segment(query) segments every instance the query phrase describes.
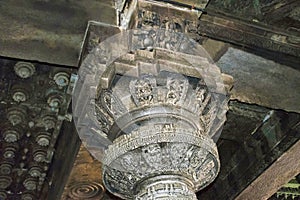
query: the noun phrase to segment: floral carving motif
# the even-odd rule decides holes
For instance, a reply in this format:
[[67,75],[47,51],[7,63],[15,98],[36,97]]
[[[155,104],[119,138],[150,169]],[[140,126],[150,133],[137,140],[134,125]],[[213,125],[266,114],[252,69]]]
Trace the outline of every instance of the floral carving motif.
[[[179,77],[168,77],[167,80],[166,85],[156,86],[156,79],[153,77],[145,77],[135,80],[131,81],[129,86],[134,101],[137,106],[141,106],[153,104],[158,102],[158,99],[165,101],[161,103],[167,103],[175,105],[179,104],[183,105],[188,90],[189,84],[187,79]],[[164,90],[167,90],[166,94],[165,94]]]
[[167,102],[173,104],[181,103],[185,100],[185,96],[187,92],[188,86],[188,81],[185,79],[180,79],[169,77],[168,76],[167,83],[168,92],[167,95]]
[[125,112],[126,114],[126,109],[122,103],[112,92],[108,91],[105,91],[101,93],[100,97],[102,101],[102,105],[104,105],[104,106],[109,113],[115,118],[122,116]]
[[154,168],[158,168],[160,163],[161,163],[162,159],[162,152],[161,148],[159,144],[152,144],[141,148],[142,152],[142,156],[144,160],[145,160],[148,165]]
[[136,80],[131,81],[130,84],[130,90],[133,97],[134,101],[138,106],[149,105],[153,102],[154,98],[154,88],[156,85],[156,80],[153,78],[147,77],[143,77],[143,78]]

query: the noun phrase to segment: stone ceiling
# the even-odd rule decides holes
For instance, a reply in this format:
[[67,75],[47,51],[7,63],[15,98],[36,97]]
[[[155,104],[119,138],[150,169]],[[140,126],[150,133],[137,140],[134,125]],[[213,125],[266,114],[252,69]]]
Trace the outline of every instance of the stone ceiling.
[[[59,199],[62,194],[62,199],[100,199],[116,199],[101,186],[101,164],[93,159],[81,145],[69,116],[71,112],[69,107],[72,84],[76,78],[76,71],[83,55],[91,46],[83,44],[94,42],[96,44],[118,30],[114,28],[98,30],[96,24],[88,26],[88,21],[96,21],[117,26],[117,19],[113,0],[89,0],[85,1],[65,0],[13,0],[0,2],[0,88],[0,126],[1,138],[0,153],[0,199],[20,199],[24,196],[33,199]],[[189,34],[206,48],[223,72],[233,77],[234,81],[228,115],[228,119],[218,143],[222,166],[219,177],[211,186],[198,194],[199,199],[246,199],[242,196],[251,193],[261,194],[266,196],[254,196],[250,199],[270,198],[285,182],[300,173],[299,158],[292,150],[299,148],[300,127],[300,107],[299,103],[300,85],[300,2],[296,0],[210,0],[199,20],[193,20],[194,28]],[[159,2],[165,2],[193,10],[201,10],[208,1],[196,1],[167,0]],[[25,66],[34,66],[34,70],[28,78],[16,73],[16,63],[25,61]],[[262,177],[277,177],[277,172],[282,175],[266,188],[253,192],[252,188],[256,188]],[[54,76],[60,72],[64,72],[68,82],[66,86],[60,86]],[[12,129],[19,134],[15,142],[4,136],[7,129]],[[282,165],[290,168],[284,172],[277,171],[276,165],[279,160],[286,160]],[[39,142],[39,135],[46,135],[49,141],[48,145]],[[36,175],[31,172],[33,167],[42,173]],[[25,100],[20,100],[18,94],[25,94]],[[15,156],[7,157],[7,152],[13,151]],[[48,119],[44,116],[52,116],[52,121]]]

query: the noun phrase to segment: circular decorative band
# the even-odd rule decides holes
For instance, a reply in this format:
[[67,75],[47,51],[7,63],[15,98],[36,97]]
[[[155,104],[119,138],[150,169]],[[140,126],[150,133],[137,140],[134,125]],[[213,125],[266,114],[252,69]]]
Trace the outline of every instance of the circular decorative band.
[[[161,200],[166,199],[172,199],[176,200],[180,199],[185,200],[195,200],[197,199],[194,191],[193,190],[193,184],[187,179],[181,176],[175,175],[159,175],[161,176],[156,176],[145,180],[138,185],[136,192],[135,200],[149,199],[149,197],[153,197],[153,199]],[[172,196],[170,196],[170,193],[172,193]]]
[[[190,130],[179,129],[172,129],[172,126],[168,125],[168,129],[162,129],[146,128],[135,131],[132,134],[120,136],[109,148],[106,152],[104,158],[103,177],[104,183],[107,189],[119,197],[127,199],[138,198],[134,192],[139,184],[152,177],[160,176],[179,176],[183,179],[187,179],[191,183],[190,190],[195,192],[203,188],[212,182],[216,177],[219,171],[220,166],[219,161],[216,144],[210,138]],[[162,190],[163,185],[160,181],[157,186],[158,190]]]
[[115,160],[122,155],[128,152],[137,148],[145,146],[150,144],[163,143],[167,143],[169,142],[174,143],[178,142],[179,143],[185,143],[201,147],[206,149],[210,152],[216,157],[218,157],[218,153],[217,150],[216,145],[211,138],[205,136],[194,131],[183,129],[178,128],[173,130],[167,130],[160,132],[152,128],[148,128],[150,129],[139,131],[134,131],[130,134],[121,136],[115,140],[113,144],[109,146],[109,148],[105,151],[105,155],[103,160],[103,164],[108,166]]

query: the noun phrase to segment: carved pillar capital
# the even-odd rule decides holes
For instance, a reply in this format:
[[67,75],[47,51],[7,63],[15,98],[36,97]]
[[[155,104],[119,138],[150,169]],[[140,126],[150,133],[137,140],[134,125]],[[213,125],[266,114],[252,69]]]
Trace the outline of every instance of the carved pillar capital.
[[213,139],[216,139],[226,118],[227,104],[227,99],[219,68],[212,63],[203,48],[183,34],[159,29],[125,31],[101,43],[85,60],[80,70],[79,82],[75,90],[73,105],[75,119],[79,133],[85,145],[95,157],[103,162],[103,180],[107,189],[121,198],[132,199],[195,199],[195,192],[203,188],[213,181],[219,172],[220,164],[217,149]]

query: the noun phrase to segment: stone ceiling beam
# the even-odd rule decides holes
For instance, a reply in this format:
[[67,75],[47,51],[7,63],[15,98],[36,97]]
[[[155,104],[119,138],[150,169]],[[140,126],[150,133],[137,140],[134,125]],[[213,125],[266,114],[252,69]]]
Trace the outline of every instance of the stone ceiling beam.
[[73,121],[71,122],[64,122],[62,127],[60,136],[58,139],[56,150],[50,170],[48,175],[49,179],[49,185],[44,185],[42,196],[39,198],[44,199],[60,199],[61,196],[64,190],[64,187],[67,182],[68,178],[73,167],[73,164],[76,158],[77,153],[78,153],[81,142],[79,138]]
[[[236,102],[231,101],[230,105],[230,109],[227,116],[228,118],[221,136],[218,142],[218,146],[222,167],[219,175],[215,182],[208,187],[204,192],[199,191],[198,199],[226,199],[230,200],[235,198],[262,174],[274,163],[280,160],[282,155],[290,149],[299,139],[299,114],[291,113],[280,111],[269,110],[263,107]],[[254,198],[250,197],[249,199],[267,199],[265,198]],[[277,176],[281,176],[280,172]],[[292,163],[289,167],[293,166]]]
[[286,183],[298,174],[300,173],[300,161],[299,163],[300,157],[299,153],[300,151],[300,140],[298,140],[289,150],[284,153],[266,170],[259,176],[246,188],[234,199],[237,200],[242,200],[263,199],[267,199],[273,195],[279,188]]
[[[300,38],[296,35],[276,29],[272,29],[271,26],[262,26],[257,24],[251,23],[214,13],[212,9],[210,9],[208,5],[207,14],[201,16],[199,23],[198,32],[200,36],[204,36],[213,39],[236,45],[243,48],[245,47],[251,51],[255,51],[257,54],[262,55],[269,57],[278,62],[287,63],[296,67],[299,69],[300,45],[299,40]],[[287,56],[288,60],[285,60]]]

